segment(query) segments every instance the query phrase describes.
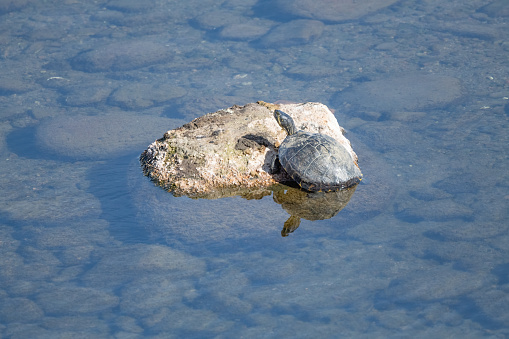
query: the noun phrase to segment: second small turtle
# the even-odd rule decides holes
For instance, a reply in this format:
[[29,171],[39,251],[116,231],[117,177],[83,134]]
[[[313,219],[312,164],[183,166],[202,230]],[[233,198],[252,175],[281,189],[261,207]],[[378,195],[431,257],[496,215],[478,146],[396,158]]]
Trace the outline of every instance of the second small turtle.
[[324,134],[307,132],[297,129],[293,120],[289,115],[280,110],[274,110],[274,116],[279,125],[286,131],[288,135],[281,144],[278,151],[278,161],[291,178],[299,184],[299,186],[308,191],[333,191],[349,187],[359,183],[362,177],[362,173],[356,164],[352,156],[343,145],[333,138]]

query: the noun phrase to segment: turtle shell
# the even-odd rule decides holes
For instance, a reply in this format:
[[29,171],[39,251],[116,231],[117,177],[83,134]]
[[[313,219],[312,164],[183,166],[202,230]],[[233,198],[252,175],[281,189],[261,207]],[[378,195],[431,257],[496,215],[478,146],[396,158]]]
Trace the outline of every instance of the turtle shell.
[[278,154],[280,163],[287,173],[304,189],[310,191],[330,191],[342,189],[357,184],[362,176],[360,170],[356,165],[351,155],[342,144],[333,138],[323,134],[299,131],[294,134],[287,136],[279,148]]

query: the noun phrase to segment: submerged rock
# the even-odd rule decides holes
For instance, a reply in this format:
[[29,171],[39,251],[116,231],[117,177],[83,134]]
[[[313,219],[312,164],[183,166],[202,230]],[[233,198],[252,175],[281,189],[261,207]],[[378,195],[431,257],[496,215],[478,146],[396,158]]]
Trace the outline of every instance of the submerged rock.
[[325,26],[321,21],[301,19],[302,20],[295,20],[278,26],[262,38],[260,42],[262,46],[267,47],[279,48],[283,46],[293,46],[306,44],[321,36],[322,33]]
[[[118,111],[97,116],[82,114],[67,116],[61,116],[46,120],[37,127],[36,136],[37,143],[44,150],[63,156],[78,159],[103,159],[126,154],[137,148],[142,149],[151,139],[148,134],[161,126],[177,126],[183,121],[156,116],[144,116]],[[103,145],[108,145],[107,150]]]
[[319,20],[337,22],[356,19],[368,14],[372,13],[389,6],[397,2],[397,0],[316,0],[278,0],[277,3],[281,10],[292,15]]
[[386,79],[382,79],[361,83],[339,94],[339,98],[342,103],[352,104],[354,108],[362,110],[372,110],[380,112],[413,111],[433,107],[438,107],[447,105],[458,99],[462,96],[462,89],[460,80],[456,78],[448,76],[433,75],[417,73],[390,77]]
[[357,157],[334,116],[325,105],[318,103],[275,105],[261,102],[239,106],[235,106],[202,116],[179,128],[166,132],[163,138],[155,141],[142,154],[140,159],[144,173],[161,186],[177,195],[213,198],[245,194],[247,189],[259,187],[268,187],[280,182],[287,182],[292,180],[283,170],[272,174],[272,165],[277,154],[277,148],[286,137],[286,133],[278,124],[273,115],[274,109],[280,109],[289,114],[295,121],[297,129],[309,132],[325,134],[337,140],[351,156],[349,163],[345,163],[345,169],[357,165]]
[[144,40],[132,40],[134,41],[112,43],[97,47],[83,52],[71,59],[71,63],[72,67],[78,70],[88,72],[119,71],[131,70],[168,61],[173,57],[173,51],[168,47],[161,43]]

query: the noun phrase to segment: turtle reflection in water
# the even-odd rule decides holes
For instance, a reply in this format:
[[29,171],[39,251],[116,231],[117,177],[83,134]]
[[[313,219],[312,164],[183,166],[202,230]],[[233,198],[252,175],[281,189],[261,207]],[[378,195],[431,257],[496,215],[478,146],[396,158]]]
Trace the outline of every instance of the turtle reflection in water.
[[272,167],[272,173],[276,172],[281,165],[289,176],[303,188],[308,191],[334,191],[342,189],[358,184],[362,177],[361,171],[356,164],[352,156],[343,145],[333,138],[324,134],[305,132],[301,130],[297,130],[293,119],[287,114],[279,110],[274,110],[274,116],[277,122],[288,134],[280,146],[278,151],[278,155],[274,160]]
[[356,185],[346,189],[329,192],[308,192],[298,189],[281,185],[278,185],[273,194],[273,198],[275,202],[281,205],[283,209],[291,215],[284,225],[281,235],[284,237],[295,231],[299,227],[301,218],[309,220],[322,220],[332,218],[347,205],[356,188]]

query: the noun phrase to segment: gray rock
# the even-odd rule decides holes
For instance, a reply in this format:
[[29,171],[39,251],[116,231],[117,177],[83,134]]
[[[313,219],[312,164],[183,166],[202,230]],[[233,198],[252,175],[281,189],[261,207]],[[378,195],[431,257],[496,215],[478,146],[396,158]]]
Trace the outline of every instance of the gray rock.
[[501,286],[499,287],[493,287],[486,290],[483,289],[473,293],[473,299],[480,309],[485,319],[506,329],[509,322],[509,294],[506,288]]
[[350,139],[358,152],[362,155],[360,164],[364,175],[363,179],[357,188],[355,194],[341,214],[347,213],[352,216],[348,218],[350,223],[360,222],[364,220],[380,213],[385,213],[392,208],[399,181],[394,172],[392,165],[383,159],[380,153],[372,150],[353,135]]
[[6,96],[14,94],[18,94],[26,92],[32,90],[37,87],[34,84],[24,81],[10,77],[2,76],[0,79],[0,96]]
[[59,286],[54,289],[37,294],[37,301],[47,314],[52,315],[61,315],[86,314],[103,311],[114,308],[118,305],[119,301],[118,297],[104,291],[97,289],[81,287],[65,287]]
[[154,7],[153,1],[142,1],[142,2],[135,0],[111,0],[106,3],[106,8],[120,11],[131,12],[143,12],[148,10]]
[[183,121],[155,116],[143,116],[118,112],[98,116],[81,115],[69,116],[62,116],[47,120],[37,128],[36,137],[39,145],[43,148],[57,154],[78,159],[102,159],[121,155],[133,150],[144,147],[152,141],[154,136],[154,131],[160,130],[162,126],[166,128],[176,126]]
[[[423,137],[419,134],[408,128],[408,126],[400,122],[390,121],[377,121],[375,122],[369,121],[354,129],[356,134],[362,137],[363,141],[375,151],[383,153],[388,152],[403,152],[408,149],[409,142],[413,142],[422,141]],[[394,138],[395,134],[399,137]]]
[[168,84],[162,84],[158,86],[155,86],[151,84],[135,83],[123,86],[116,90],[112,95],[109,101],[113,104],[126,109],[137,109],[148,108],[153,106],[162,104],[176,98],[184,96],[186,93],[186,89]]
[[320,64],[310,63],[309,64],[303,63],[299,63],[287,69],[285,73],[293,77],[300,79],[304,78],[314,80],[339,74],[342,71],[338,68],[333,66],[334,65],[324,63]]
[[226,25],[221,31],[219,35],[221,38],[233,40],[245,40],[247,41],[254,40],[266,34],[273,24],[271,21],[264,20],[258,19],[254,19],[243,22],[230,24]]
[[14,252],[18,247],[20,242],[13,237],[12,234],[14,232],[13,228],[8,226],[2,225],[0,225],[0,239],[2,239],[2,245],[0,248],[0,254],[6,253],[9,252]]
[[153,42],[146,40],[135,40],[133,41],[125,41],[107,44],[81,53],[74,57],[71,61],[71,65],[77,70],[89,72],[120,71],[135,69],[146,66],[169,61],[173,56],[173,51],[168,47],[163,44]]
[[26,6],[28,2],[28,0],[0,0],[0,14],[17,10],[22,8]]
[[[163,337],[170,337],[175,333],[190,333],[195,334],[199,337],[206,333],[216,336],[223,335],[225,331],[235,325],[234,321],[220,317],[218,313],[208,309],[197,309],[185,306],[185,304],[181,304],[178,308],[169,309],[165,308],[152,316],[143,319],[144,326],[154,332],[159,334]],[[199,321],[189,321],[189,319],[199,319]]]
[[425,220],[428,221],[445,221],[457,219],[469,221],[472,221],[474,214],[472,210],[466,206],[455,202],[451,199],[447,199],[427,201],[420,200],[409,198],[401,202],[397,207],[397,214],[399,218],[412,222],[417,222]]
[[[143,328],[139,325],[137,319],[135,318],[124,316],[120,316],[116,318],[115,322],[118,327],[123,330],[127,332],[133,337],[134,337],[133,333],[141,333],[143,332]],[[126,339],[130,336],[125,335]]]
[[386,79],[376,80],[359,84],[339,94],[338,98],[341,103],[347,103],[356,108],[380,111],[399,111],[403,110],[412,111],[424,108],[443,106],[452,102],[458,99],[462,96],[462,91],[459,79],[447,76],[416,74],[397,76]]
[[396,3],[399,0],[278,0],[276,2],[280,9],[289,14],[312,19],[327,21],[337,22],[356,19]]
[[215,30],[224,26],[229,25],[233,25],[242,23],[246,19],[238,15],[240,13],[230,10],[221,9],[219,10],[214,10],[208,11],[198,16],[194,19],[195,23],[201,28],[207,30]]
[[144,277],[135,280],[130,284],[122,289],[122,294],[120,306],[122,313],[138,318],[152,315],[162,308],[171,306],[182,301],[185,291],[191,289],[192,285],[190,280],[179,281],[170,276],[160,275]]
[[[79,188],[79,186],[88,187],[86,176],[91,164],[67,163],[21,158],[11,155],[3,164],[0,170],[0,185],[4,192],[0,197],[0,211],[15,220],[36,220],[40,222],[47,221],[65,220],[75,218],[81,218],[87,216],[96,216],[101,213],[100,201],[91,194]],[[50,191],[52,199],[47,198]]]
[[509,15],[509,1],[505,0],[496,0],[478,9],[478,12],[484,13],[492,17],[508,17]]
[[283,46],[292,46],[306,44],[321,36],[325,25],[321,22],[316,20],[303,20],[295,20],[278,26],[272,30],[265,36],[261,38],[260,43],[262,46],[276,48]]
[[485,40],[489,40],[504,39],[506,36],[506,30],[484,24],[485,23],[473,24],[451,23],[437,22],[430,26],[431,29],[436,30],[440,32],[449,32],[458,36],[463,37],[479,39]]
[[[47,249],[55,253],[64,264],[77,268],[81,266],[72,266],[83,264],[88,262],[91,254],[95,248],[113,240],[108,231],[109,224],[103,220],[92,221],[88,220],[80,222],[74,222],[72,226],[63,225],[42,230],[35,227],[26,227],[22,229],[27,238],[32,236],[38,248]],[[74,274],[75,271],[69,271],[59,278],[65,280],[67,276]]]
[[477,274],[451,269],[450,265],[441,265],[425,268],[423,267],[408,273],[403,277],[393,280],[385,292],[389,299],[398,303],[404,303],[420,301],[427,301],[448,298],[452,298],[469,293],[478,289],[489,282],[489,277],[485,275]]
[[80,315],[82,316],[67,316],[49,317],[45,317],[42,323],[46,329],[61,333],[64,332],[76,333],[78,337],[80,337],[79,333],[86,333],[94,337],[103,333],[109,333],[108,321],[100,319],[96,316]]
[[99,81],[89,82],[83,84],[71,87],[65,98],[66,104],[73,106],[87,106],[99,103],[105,102],[110,95],[113,89],[113,86],[107,83]]
[[495,238],[503,234],[507,234],[509,227],[507,224],[502,222],[486,220],[483,218],[480,220],[477,219],[472,222],[463,222],[459,225],[454,227],[442,227],[436,232],[446,239],[456,240],[483,240],[487,238]]
[[37,304],[30,300],[25,298],[1,298],[3,299],[0,305],[0,321],[5,324],[8,323],[19,322],[17,323],[35,322],[39,320],[43,316],[43,312],[37,305]]
[[[393,244],[397,242],[404,242],[409,238],[416,238],[420,237],[424,227],[418,227],[410,228],[407,223],[400,220],[391,215],[381,214],[358,225],[347,231],[348,235],[356,239],[366,243],[377,244]],[[390,225],[390,227],[381,227],[381,225]]]
[[162,274],[170,276],[174,279],[193,278],[202,275],[205,270],[205,263],[201,260],[165,246],[152,245],[148,246],[141,245],[137,246],[124,246],[120,248],[114,248],[106,255],[91,269],[86,274],[83,279],[88,285],[115,288],[123,286],[140,277],[157,276]]

